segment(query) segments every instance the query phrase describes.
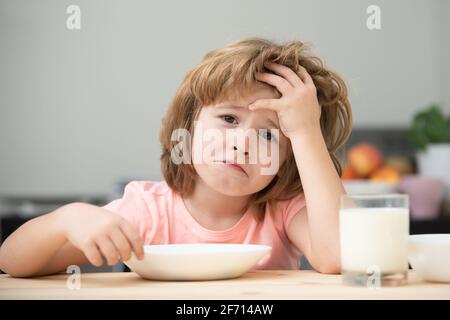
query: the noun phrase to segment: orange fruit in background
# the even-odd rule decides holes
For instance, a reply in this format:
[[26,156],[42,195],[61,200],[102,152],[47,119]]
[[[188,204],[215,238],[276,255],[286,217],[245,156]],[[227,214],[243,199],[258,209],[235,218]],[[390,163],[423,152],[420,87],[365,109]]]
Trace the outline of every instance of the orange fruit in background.
[[401,175],[399,171],[393,167],[386,165],[383,166],[379,168],[370,175],[370,179],[371,181],[384,182],[397,182],[401,179]]
[[357,175],[349,165],[346,165],[343,170],[342,174],[341,179],[345,180],[360,179],[361,177]]
[[387,157],[386,156],[384,163],[389,166],[395,168],[401,175],[414,173],[414,168],[412,162],[406,157],[399,155],[392,155]]
[[349,165],[356,174],[357,175],[362,178],[366,178],[383,164],[383,158],[382,154],[377,147],[371,144],[367,143],[361,143],[351,148],[348,153],[348,161]]

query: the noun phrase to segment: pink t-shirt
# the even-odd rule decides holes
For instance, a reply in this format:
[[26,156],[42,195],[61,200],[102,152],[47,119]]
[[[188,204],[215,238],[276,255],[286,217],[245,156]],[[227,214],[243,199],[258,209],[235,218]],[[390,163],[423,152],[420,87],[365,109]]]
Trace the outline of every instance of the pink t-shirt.
[[188,211],[180,195],[169,187],[165,181],[156,182],[152,181],[132,181],[126,185],[122,198],[114,200],[102,207],[120,215],[132,224],[138,231],[145,244],[211,243],[246,244],[258,244],[272,246],[271,253],[267,255],[251,270],[262,269],[299,269],[301,253],[287,237],[287,228],[290,222],[297,212],[305,206],[304,194],[300,194],[289,200],[279,201],[267,206],[263,221],[258,222],[250,211],[247,211],[235,225],[225,230],[216,231],[207,229],[199,224]]

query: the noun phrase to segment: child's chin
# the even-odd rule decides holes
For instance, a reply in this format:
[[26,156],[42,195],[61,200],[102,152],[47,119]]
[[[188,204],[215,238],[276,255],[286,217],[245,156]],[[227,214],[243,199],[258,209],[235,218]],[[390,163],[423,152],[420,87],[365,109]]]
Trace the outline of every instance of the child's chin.
[[215,181],[209,183],[212,188],[216,191],[222,194],[229,196],[243,196],[248,195],[248,192],[243,188],[242,183],[221,183],[221,181]]
[[237,197],[248,195],[244,192],[237,192],[234,190],[226,190],[222,191],[219,191],[222,193],[228,196],[232,196]]

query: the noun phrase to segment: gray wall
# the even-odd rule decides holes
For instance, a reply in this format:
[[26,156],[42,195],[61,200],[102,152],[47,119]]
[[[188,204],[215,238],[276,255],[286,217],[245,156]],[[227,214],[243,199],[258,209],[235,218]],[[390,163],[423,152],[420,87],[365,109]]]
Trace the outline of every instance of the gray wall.
[[[450,49],[447,34],[450,26],[445,13],[450,12],[449,0],[427,0],[367,1],[361,0],[329,1],[236,1],[78,1],[52,0],[34,1],[0,0],[0,195],[48,195],[103,194],[110,192],[114,181],[128,177],[160,179],[158,133],[164,111],[186,71],[201,59],[206,52],[246,36],[262,36],[281,41],[297,39],[314,44],[315,51],[330,66],[342,74],[348,85],[353,106],[355,127],[387,126],[406,126],[414,111],[434,101],[450,102],[448,77]],[[82,11],[81,31],[66,30],[66,7],[71,4],[78,4]],[[382,30],[370,31],[366,28],[366,7],[375,3],[381,7]]]
[[449,111],[450,109],[450,81],[449,77],[450,73],[450,26],[450,21],[449,17],[450,11],[450,1],[446,0],[439,0],[438,5],[439,3],[438,10],[439,14],[437,20],[439,33],[438,54],[439,72],[438,70],[439,80],[439,90],[440,88],[439,97],[441,102],[446,106],[446,110]]

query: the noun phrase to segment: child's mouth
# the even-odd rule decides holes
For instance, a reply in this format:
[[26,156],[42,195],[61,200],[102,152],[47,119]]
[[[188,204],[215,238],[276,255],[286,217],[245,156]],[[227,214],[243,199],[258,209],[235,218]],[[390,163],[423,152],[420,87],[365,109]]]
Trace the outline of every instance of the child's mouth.
[[246,171],[238,164],[234,162],[229,162],[225,160],[223,160],[222,163],[227,167],[234,170],[239,171],[247,175]]

